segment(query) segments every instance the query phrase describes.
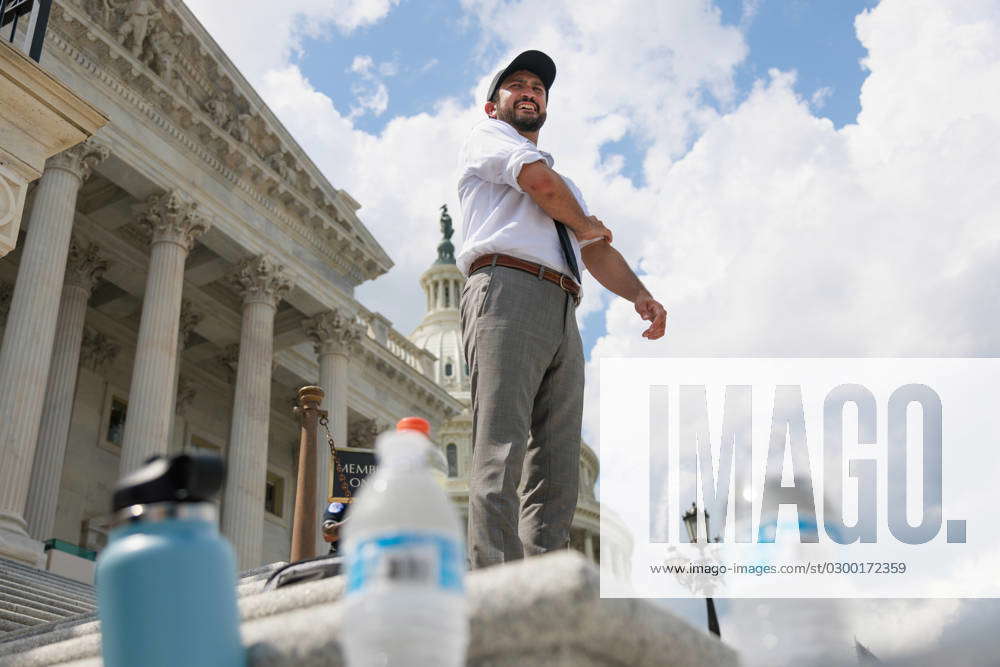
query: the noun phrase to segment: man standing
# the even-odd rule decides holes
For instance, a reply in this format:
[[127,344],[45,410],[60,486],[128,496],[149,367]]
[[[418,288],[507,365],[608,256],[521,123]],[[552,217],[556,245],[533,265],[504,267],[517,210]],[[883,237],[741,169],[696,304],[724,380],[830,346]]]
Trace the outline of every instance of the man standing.
[[583,349],[574,313],[580,294],[580,261],[604,287],[633,303],[640,316],[651,323],[642,336],[655,340],[664,334],[666,315],[612,245],[612,233],[599,219],[588,214],[580,192],[572,182],[552,169],[553,157],[537,147],[539,130],[545,122],[548,94],[557,72],[553,61],[541,51],[525,51],[494,77],[484,109],[488,117],[473,129],[462,150],[458,189],[463,217],[464,242],[456,264],[468,278],[461,299],[463,341],[471,378],[473,417],[473,456],[470,483],[468,539],[470,566],[482,567],[566,547],[577,499],[584,377]]

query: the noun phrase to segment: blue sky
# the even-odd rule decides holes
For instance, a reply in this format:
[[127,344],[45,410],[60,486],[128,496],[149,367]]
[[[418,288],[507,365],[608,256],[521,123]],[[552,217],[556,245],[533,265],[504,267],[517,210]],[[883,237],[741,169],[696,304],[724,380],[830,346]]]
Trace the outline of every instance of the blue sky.
[[[312,85],[329,95],[339,109],[348,110],[355,106],[358,93],[370,86],[370,80],[351,69],[356,56],[370,56],[376,64],[391,64],[394,73],[379,75],[389,93],[387,108],[381,114],[365,113],[355,122],[355,127],[377,135],[394,116],[431,113],[442,98],[453,96],[466,103],[472,100],[469,82],[489,71],[486,65],[501,51],[494,43],[486,43],[477,21],[462,12],[458,0],[404,0],[379,23],[357,29],[348,35],[335,32],[303,39],[301,52],[295,60]],[[839,126],[853,122],[859,109],[858,94],[865,75],[859,61],[866,54],[855,35],[854,16],[878,3],[872,0],[755,0],[756,10],[746,15],[748,0],[715,0],[724,24],[741,27],[750,48],[748,59],[737,69],[738,103],[749,92],[755,80],[766,76],[770,67],[798,72],[797,92],[808,99],[824,88],[831,91],[817,110]],[[627,140],[608,145],[609,150],[626,154],[630,177],[640,183],[643,177],[636,147]]]
[[[443,98],[455,97],[462,104],[474,104],[470,83],[485,75],[502,50],[495,40],[486,39],[478,21],[463,11],[458,0],[424,1],[404,0],[375,25],[362,26],[347,34],[332,31],[317,37],[304,37],[293,60],[316,89],[328,95],[341,114],[353,113],[354,128],[370,134],[380,134],[394,117],[433,114]],[[815,114],[829,118],[837,128],[854,122],[860,108],[859,94],[866,72],[859,61],[867,54],[855,34],[854,17],[878,3],[873,0],[715,0],[723,24],[738,27],[744,34],[750,54],[735,70],[736,96],[725,105],[706,94],[705,101],[723,114],[743,102],[757,80],[766,79],[770,68],[797,72],[796,92],[809,102]],[[602,159],[615,153],[624,159],[622,173],[638,187],[647,185],[643,168],[644,152],[628,131],[620,140],[607,142],[600,147]],[[606,333],[604,310],[585,315],[582,332],[588,357],[595,341]],[[358,99],[371,95],[381,83],[387,95],[385,109],[360,108]],[[427,247],[427,257],[433,257],[434,247]],[[560,63],[560,68],[573,67],[572,63]],[[611,223],[613,212],[603,214]],[[428,215],[428,224],[434,224],[433,216]]]

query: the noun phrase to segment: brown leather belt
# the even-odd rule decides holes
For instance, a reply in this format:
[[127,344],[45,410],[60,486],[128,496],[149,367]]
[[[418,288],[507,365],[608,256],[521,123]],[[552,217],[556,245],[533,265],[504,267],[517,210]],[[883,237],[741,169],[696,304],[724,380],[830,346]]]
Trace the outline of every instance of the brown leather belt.
[[491,254],[479,257],[472,264],[469,271],[470,275],[480,269],[490,266],[499,266],[521,270],[558,285],[562,289],[573,297],[574,301],[578,306],[580,299],[580,287],[571,277],[547,268],[542,265],[527,261],[511,256],[503,254]]

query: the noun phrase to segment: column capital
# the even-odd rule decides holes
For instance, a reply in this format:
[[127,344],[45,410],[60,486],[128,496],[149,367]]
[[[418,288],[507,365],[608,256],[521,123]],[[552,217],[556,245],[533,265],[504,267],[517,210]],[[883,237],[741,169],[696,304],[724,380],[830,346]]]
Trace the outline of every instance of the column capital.
[[187,345],[188,339],[193,330],[202,320],[204,315],[194,310],[191,300],[183,299],[179,319],[178,343],[182,350]]
[[110,156],[110,150],[105,146],[100,145],[92,139],[88,139],[49,158],[46,162],[46,169],[62,169],[74,174],[82,181],[86,181],[90,176],[94,167]]
[[101,278],[109,266],[109,261],[100,255],[100,248],[94,243],[84,244],[75,237],[71,237],[68,254],[65,278],[65,284],[83,288],[89,294],[95,285]]
[[139,214],[139,222],[151,235],[151,243],[170,242],[181,246],[190,252],[196,238],[208,230],[211,224],[198,212],[198,204],[177,189],[150,196]]
[[245,304],[254,303],[267,303],[274,307],[286,296],[291,287],[291,282],[287,275],[284,266],[275,262],[265,255],[260,255],[242,261],[236,270],[231,276],[231,281],[243,298]]
[[364,333],[364,325],[358,322],[354,316],[333,308],[303,321],[303,328],[308,336],[314,341],[317,355],[331,354],[338,354],[347,355],[357,348]]

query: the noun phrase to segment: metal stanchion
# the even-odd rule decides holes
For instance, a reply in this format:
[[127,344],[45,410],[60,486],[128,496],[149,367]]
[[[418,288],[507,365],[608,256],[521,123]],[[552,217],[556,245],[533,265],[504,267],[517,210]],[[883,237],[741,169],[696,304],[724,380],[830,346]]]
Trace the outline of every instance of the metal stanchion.
[[317,494],[316,481],[318,454],[318,424],[320,416],[327,415],[319,407],[324,397],[324,391],[319,386],[305,386],[298,390],[298,406],[294,409],[300,420],[300,438],[296,493],[292,530],[290,562],[316,557],[316,532],[319,521],[316,503]]

